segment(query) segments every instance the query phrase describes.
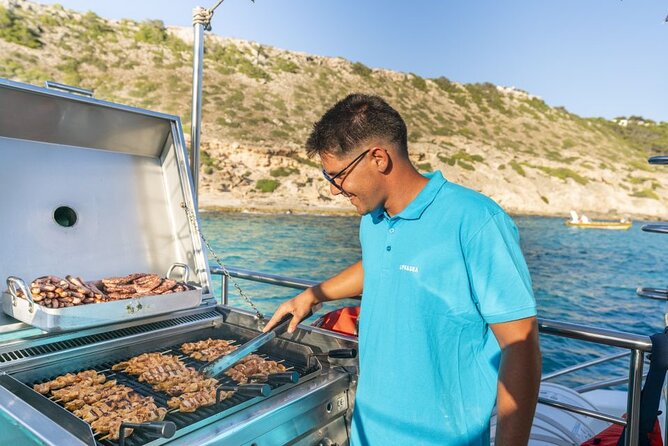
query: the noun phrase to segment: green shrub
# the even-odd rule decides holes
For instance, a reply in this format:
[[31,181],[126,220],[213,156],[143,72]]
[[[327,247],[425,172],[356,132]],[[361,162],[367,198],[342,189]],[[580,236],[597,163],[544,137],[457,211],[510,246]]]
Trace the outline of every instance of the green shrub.
[[372,70],[361,62],[357,62],[353,63],[351,68],[353,73],[360,76],[365,78],[369,78],[372,74]]
[[279,129],[275,129],[271,130],[270,135],[275,138],[286,139],[290,138],[290,134],[286,131]]
[[299,70],[299,66],[293,62],[289,60],[279,57],[274,60],[274,67],[279,71],[290,73],[297,73]]
[[76,86],[80,84],[82,80],[79,72],[79,68],[81,63],[79,60],[71,58],[65,58],[56,68],[62,72],[62,76],[63,82],[67,84]]
[[43,43],[39,40],[40,34],[39,30],[36,30],[28,27],[21,18],[14,14],[13,11],[2,6],[0,6],[0,38],[9,42],[35,49],[43,46]]
[[481,156],[476,154],[474,155],[469,154],[465,151],[458,151],[458,152],[449,157],[441,153],[437,154],[439,160],[451,166],[457,164],[463,168],[469,170],[475,170],[473,164],[477,162],[481,162],[485,159]]
[[160,84],[156,82],[151,81],[145,78],[139,78],[134,84],[134,89],[129,92],[130,95],[134,97],[144,98],[152,93],[156,91],[160,88]]
[[475,135],[473,131],[467,127],[463,127],[456,130],[456,134],[457,134],[464,137],[468,139],[473,139]]
[[167,32],[162,20],[147,20],[139,23],[139,29],[135,32],[134,37],[135,41],[152,44],[163,44],[167,39]]
[[249,77],[256,79],[270,80],[269,74],[254,64],[248,59],[246,54],[235,46],[231,45],[226,46],[216,45],[211,52],[210,56],[213,61],[219,64],[218,71],[224,74],[230,74],[236,72],[244,74]]
[[576,145],[574,141],[572,139],[566,138],[562,143],[562,148],[564,149],[568,149],[573,147]]
[[58,16],[50,13],[46,13],[44,14],[43,14],[38,17],[38,21],[41,25],[49,27],[55,27],[61,25],[61,18]]
[[412,74],[411,83],[412,86],[417,89],[423,91],[427,91],[427,84],[424,78],[414,74]]
[[419,170],[427,172],[431,172],[433,170],[432,165],[428,162],[424,162],[426,163],[422,163],[416,164],[416,166]]
[[101,18],[92,11],[89,11],[81,17],[81,25],[83,26],[84,30],[82,37],[88,40],[101,38],[108,34],[113,32],[113,28],[108,25],[105,20]]
[[457,94],[461,92],[458,86],[445,77],[439,77],[432,80],[440,89],[448,93],[453,94]]
[[521,164],[521,163],[518,162],[514,160],[509,163],[511,167],[515,172],[524,177],[525,175],[526,177],[526,173]]
[[506,165],[505,164],[501,164],[496,168],[499,170],[504,170],[506,169]]
[[271,193],[278,188],[280,184],[278,180],[272,179],[261,179],[256,182],[255,188],[263,193]]
[[321,167],[320,164],[312,160],[305,158],[299,157],[295,157],[295,160],[303,164],[305,164],[312,167],[319,168]]
[[480,83],[466,84],[465,87],[469,94],[480,110],[484,113],[489,112],[489,108],[492,108],[504,114],[507,112],[503,99],[503,94],[499,92],[495,85],[487,82],[485,83]]
[[546,166],[541,166],[531,165],[529,166],[540,170],[551,176],[558,178],[565,181],[567,178],[571,178],[576,182],[583,185],[587,184],[589,180],[587,178],[580,175],[576,172],[570,169],[562,167],[555,168]]
[[466,170],[473,171],[475,170],[475,167],[473,165],[461,160],[458,161],[458,166]]
[[633,192],[630,196],[640,198],[645,198],[659,200],[659,196],[651,189],[645,189]]
[[202,164],[208,167],[214,167],[216,162],[216,159],[211,156],[208,151],[204,150],[200,150],[200,160]]
[[284,177],[288,176],[292,174],[299,174],[299,170],[295,168],[291,167],[285,167],[281,166],[270,171],[270,175],[273,177]]
[[208,166],[204,169],[205,174],[210,175],[214,173],[215,171],[214,167]]
[[547,204],[549,204],[549,201],[547,197],[541,195],[541,199]]
[[438,136],[451,136],[454,132],[453,128],[449,126],[443,126],[435,128],[432,132],[432,134]]

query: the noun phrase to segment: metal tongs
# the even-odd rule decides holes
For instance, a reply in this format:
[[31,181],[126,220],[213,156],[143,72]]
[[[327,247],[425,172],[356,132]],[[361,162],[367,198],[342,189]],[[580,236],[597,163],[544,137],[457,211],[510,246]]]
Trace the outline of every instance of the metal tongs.
[[244,357],[249,354],[255,351],[278,336],[286,332],[289,324],[292,318],[292,314],[287,314],[277,325],[267,332],[263,333],[244,344],[236,350],[220,358],[205,364],[199,371],[209,377],[216,377],[220,375],[230,368]]

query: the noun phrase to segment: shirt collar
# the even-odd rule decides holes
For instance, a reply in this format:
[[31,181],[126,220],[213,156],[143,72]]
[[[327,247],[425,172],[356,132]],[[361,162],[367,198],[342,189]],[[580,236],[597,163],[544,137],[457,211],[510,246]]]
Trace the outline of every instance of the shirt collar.
[[427,208],[432,203],[443,186],[447,181],[439,170],[437,171],[423,175],[429,179],[429,181],[414,199],[399,213],[393,217],[389,217],[384,208],[379,208],[371,212],[374,221],[378,222],[383,219],[401,219],[410,220],[419,219]]

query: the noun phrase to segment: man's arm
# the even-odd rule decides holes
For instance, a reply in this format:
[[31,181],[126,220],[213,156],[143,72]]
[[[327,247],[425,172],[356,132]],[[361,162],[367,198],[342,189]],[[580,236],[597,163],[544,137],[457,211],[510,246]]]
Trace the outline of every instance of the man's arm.
[[527,445],[537,401],[541,374],[541,360],[537,322],[535,317],[533,317],[509,322],[494,324],[490,326],[502,350],[498,382],[497,409],[498,417],[495,441],[496,446],[512,446]]
[[288,333],[293,333],[297,326],[309,313],[314,306],[323,302],[358,296],[362,293],[363,285],[363,271],[362,262],[359,261],[338,274],[315,286],[307,289],[293,298],[281,304],[263,330],[265,332],[269,330],[274,326],[287,314],[292,314],[293,316],[288,328]]

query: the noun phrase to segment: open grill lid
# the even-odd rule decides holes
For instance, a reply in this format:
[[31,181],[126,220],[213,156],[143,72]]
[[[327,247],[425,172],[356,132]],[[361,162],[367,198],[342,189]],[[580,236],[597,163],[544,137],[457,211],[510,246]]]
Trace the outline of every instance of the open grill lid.
[[210,275],[206,254],[195,226],[187,217],[182,204],[194,209],[193,188],[189,173],[184,139],[180,121],[177,117],[0,79],[0,206],[2,213],[0,220],[0,280],[4,281],[8,276],[18,276],[28,282],[41,275],[50,274],[61,276],[72,274],[91,280],[137,272],[150,272],[164,275],[173,263],[178,262],[188,265],[191,271],[190,280],[202,287],[203,297],[211,299]]

